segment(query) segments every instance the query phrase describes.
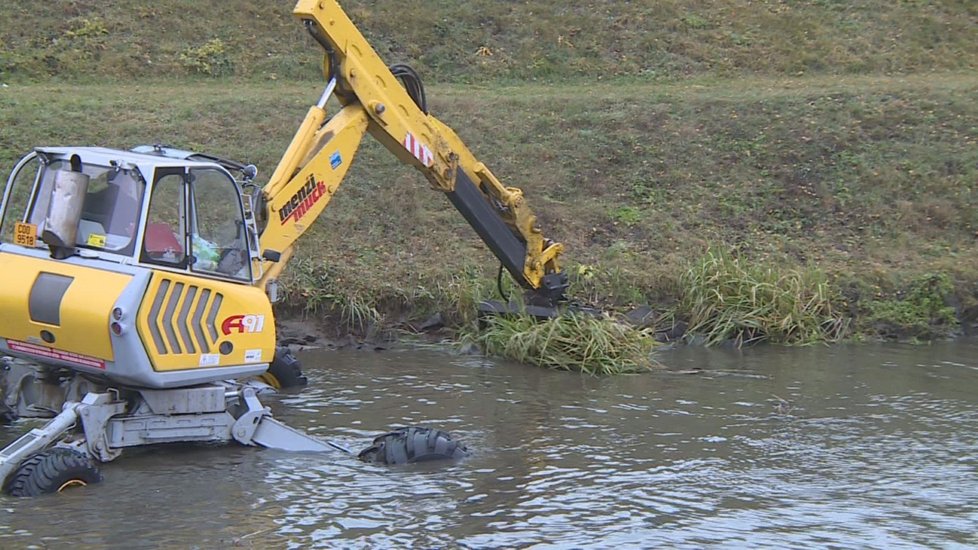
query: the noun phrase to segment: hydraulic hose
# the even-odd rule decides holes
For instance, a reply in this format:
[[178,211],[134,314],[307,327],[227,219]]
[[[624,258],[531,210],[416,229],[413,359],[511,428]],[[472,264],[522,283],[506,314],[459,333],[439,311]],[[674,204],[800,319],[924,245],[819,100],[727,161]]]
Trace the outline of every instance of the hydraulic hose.
[[425,114],[429,113],[425,92],[422,81],[419,74],[411,67],[405,64],[393,64],[389,68],[392,74],[401,81],[409,95],[416,104]]

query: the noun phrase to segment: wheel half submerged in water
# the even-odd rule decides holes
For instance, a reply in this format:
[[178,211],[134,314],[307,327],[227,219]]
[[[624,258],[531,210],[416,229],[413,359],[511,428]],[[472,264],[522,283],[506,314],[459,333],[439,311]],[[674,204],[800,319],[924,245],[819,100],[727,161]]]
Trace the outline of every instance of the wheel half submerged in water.
[[3,489],[5,493],[17,497],[34,497],[51,493],[59,493],[74,487],[81,487],[102,481],[102,475],[94,462],[88,455],[74,449],[63,447],[53,447],[37,453],[26,459],[8,479]]
[[402,427],[377,437],[373,440],[373,444],[359,453],[357,458],[367,462],[391,465],[408,464],[428,461],[465,458],[469,454],[467,448],[461,443],[452,439],[449,433],[439,430],[421,427]]
[[306,386],[309,383],[302,371],[301,362],[295,356],[287,346],[281,346],[276,348],[275,355],[267,371],[258,378],[276,389],[281,389]]

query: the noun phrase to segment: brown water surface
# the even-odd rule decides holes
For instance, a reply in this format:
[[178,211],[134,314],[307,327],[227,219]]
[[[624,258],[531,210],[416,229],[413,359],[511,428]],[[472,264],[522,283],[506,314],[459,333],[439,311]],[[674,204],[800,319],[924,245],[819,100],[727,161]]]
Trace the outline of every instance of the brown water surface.
[[[104,467],[105,483],[51,498],[0,500],[0,547],[254,547],[405,548],[592,547],[596,548],[809,547],[905,548],[978,547],[978,340],[963,340],[925,346],[851,345],[797,349],[765,347],[741,351],[688,348],[661,352],[658,359],[674,371],[703,370],[698,374],[659,373],[637,376],[594,378],[430,350],[386,352],[310,352],[301,356],[311,384],[303,391],[265,398],[279,419],[356,450],[367,445],[373,435],[402,424],[427,424],[449,430],[470,447],[473,456],[461,462],[390,468],[361,463],[344,453],[296,454],[235,446],[177,446],[130,451]],[[0,440],[7,443],[33,424],[25,420],[0,430]]]

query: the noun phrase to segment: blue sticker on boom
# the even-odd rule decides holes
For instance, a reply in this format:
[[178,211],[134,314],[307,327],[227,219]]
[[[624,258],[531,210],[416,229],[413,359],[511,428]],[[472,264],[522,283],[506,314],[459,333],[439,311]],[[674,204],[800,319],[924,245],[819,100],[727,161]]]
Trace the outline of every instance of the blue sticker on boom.
[[339,167],[342,163],[342,157],[338,151],[333,153],[330,157],[330,162],[331,166],[334,170]]

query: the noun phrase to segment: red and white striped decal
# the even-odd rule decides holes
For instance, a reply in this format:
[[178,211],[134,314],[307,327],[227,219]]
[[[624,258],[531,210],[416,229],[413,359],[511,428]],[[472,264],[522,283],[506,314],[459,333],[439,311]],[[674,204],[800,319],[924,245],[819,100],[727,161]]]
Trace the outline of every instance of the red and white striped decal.
[[403,142],[404,147],[416,158],[421,161],[424,165],[429,167],[433,165],[433,154],[429,148],[418,140],[413,134],[409,132],[406,135]]
[[15,340],[7,339],[7,346],[10,351],[23,353],[38,357],[49,358],[91,368],[104,370],[106,368],[105,361],[96,357],[92,357],[75,353]]

